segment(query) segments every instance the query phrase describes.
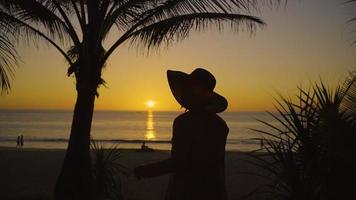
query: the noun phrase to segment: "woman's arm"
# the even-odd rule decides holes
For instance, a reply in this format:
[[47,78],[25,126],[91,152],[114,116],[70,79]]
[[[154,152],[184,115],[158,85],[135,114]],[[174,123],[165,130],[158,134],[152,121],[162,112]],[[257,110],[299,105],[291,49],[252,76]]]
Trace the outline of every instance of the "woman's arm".
[[149,178],[158,176],[166,174],[171,172],[171,163],[170,159],[167,159],[165,160],[153,163],[140,166],[135,168],[134,171],[135,174],[137,178]]
[[173,133],[172,142],[171,157],[168,159],[154,163],[141,166],[134,169],[135,175],[139,178],[146,178],[158,176],[173,172],[182,171],[186,170],[189,166],[189,153],[191,149],[191,138],[187,136],[189,136],[189,123],[181,117],[175,119],[173,126]]

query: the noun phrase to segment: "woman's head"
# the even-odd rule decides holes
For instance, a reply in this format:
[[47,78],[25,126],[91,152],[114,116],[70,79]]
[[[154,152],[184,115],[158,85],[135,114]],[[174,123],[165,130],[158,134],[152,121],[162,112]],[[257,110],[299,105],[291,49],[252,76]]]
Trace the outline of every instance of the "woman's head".
[[196,110],[215,113],[222,112],[227,108],[227,102],[225,98],[212,91],[215,89],[216,79],[211,73],[206,70],[201,68],[196,68],[191,74],[187,74],[179,71],[174,71],[168,70],[167,73],[168,81],[172,92],[174,96],[180,105],[185,108],[191,110]]

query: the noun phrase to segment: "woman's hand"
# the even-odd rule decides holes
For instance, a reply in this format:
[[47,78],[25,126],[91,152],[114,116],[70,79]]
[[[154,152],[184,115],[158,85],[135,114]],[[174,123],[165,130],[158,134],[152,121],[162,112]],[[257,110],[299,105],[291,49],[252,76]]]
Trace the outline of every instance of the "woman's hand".
[[136,178],[140,179],[143,178],[147,178],[154,177],[166,174],[172,172],[172,168],[170,159],[166,159],[158,162],[142,165],[137,167],[133,170],[136,177]]

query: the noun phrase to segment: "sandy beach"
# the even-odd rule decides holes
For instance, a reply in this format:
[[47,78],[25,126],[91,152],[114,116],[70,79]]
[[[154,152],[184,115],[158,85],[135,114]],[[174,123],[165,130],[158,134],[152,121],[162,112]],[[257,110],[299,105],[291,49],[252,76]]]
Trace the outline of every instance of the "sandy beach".
[[[0,192],[2,200],[13,199],[42,199],[48,199],[51,195],[55,182],[57,176],[59,172],[62,160],[64,157],[64,150],[44,149],[23,149],[19,150],[14,148],[0,148]],[[228,194],[230,200],[234,199],[238,199],[253,189],[257,184],[261,184],[261,180],[257,177],[253,177],[241,174],[239,171],[256,170],[242,160],[246,158],[243,152],[226,152],[226,181]],[[132,177],[123,180],[124,184],[123,190],[126,200],[163,200],[169,176],[165,175],[160,177],[142,180],[138,180]],[[169,157],[169,151],[141,152],[137,152],[134,150],[124,149],[122,152],[122,158],[121,163],[131,169],[141,164],[153,162]]]

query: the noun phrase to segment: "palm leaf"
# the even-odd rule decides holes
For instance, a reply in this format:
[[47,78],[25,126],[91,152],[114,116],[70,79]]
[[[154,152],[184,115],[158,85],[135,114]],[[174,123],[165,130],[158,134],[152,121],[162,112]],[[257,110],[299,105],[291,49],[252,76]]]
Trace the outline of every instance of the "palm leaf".
[[[116,3],[117,9],[124,5],[133,8],[128,16],[117,13],[117,18],[112,15],[108,15],[107,20],[111,21],[106,24],[117,24],[120,30],[124,26],[123,34],[108,50],[101,63],[105,63],[106,59],[114,52],[116,48],[131,38],[131,44],[138,45],[141,41],[143,46],[150,48],[157,47],[164,43],[168,45],[175,40],[179,41],[188,37],[190,31],[189,28],[193,30],[203,31],[210,27],[218,27],[221,31],[225,22],[230,22],[230,27],[236,30],[244,28],[251,32],[255,31],[256,27],[264,25],[263,21],[257,17],[252,16],[253,11],[257,11],[262,6],[278,5],[281,0],[268,0],[264,1],[250,0],[202,0],[198,1],[192,0],[158,0],[154,1],[134,0],[125,0],[123,4]],[[110,27],[105,27],[105,34]],[[238,26],[243,24],[243,28]]]
[[145,46],[149,49],[153,47],[158,47],[164,44],[169,45],[173,40],[180,41],[187,38],[191,30],[204,31],[212,25],[216,27],[220,30],[222,30],[224,26],[224,22],[230,22],[230,26],[235,30],[239,30],[241,24],[245,25],[246,30],[253,31],[257,28],[255,27],[264,25],[264,22],[258,18],[252,16],[235,14],[211,13],[198,13],[196,14],[192,14],[182,15],[163,20],[143,27],[136,31],[131,34],[132,42],[137,44],[141,44]]
[[14,66],[16,66],[17,62],[19,59],[19,57],[15,48],[14,43],[14,38],[11,37],[13,34],[10,33],[14,31],[14,27],[6,21],[4,19],[0,19],[0,83],[1,93],[5,92],[9,92],[11,88],[10,83],[11,77],[13,77],[14,73]]
[[57,39],[62,42],[66,41],[68,38],[68,28],[61,18],[57,17],[55,10],[47,5],[49,4],[42,1],[32,0],[21,1],[23,0],[3,0],[7,6],[5,6],[9,9],[1,10],[9,15],[13,16],[13,17],[26,23],[34,23],[42,25],[45,29],[48,36],[55,40]]
[[344,107],[347,111],[348,112],[355,117],[356,117],[356,71],[352,72],[351,72],[349,76],[348,76],[344,85],[343,84],[343,88],[346,94],[344,101],[342,103],[343,109]]
[[[356,161],[352,155],[355,150],[354,145],[349,141],[354,141],[356,137],[355,125],[356,119],[347,117],[347,112],[344,113],[342,104],[345,104],[346,109],[350,107],[347,100],[349,94],[353,95],[352,89],[354,82],[354,75],[348,78],[345,84],[337,87],[333,90],[328,87],[322,82],[318,83],[310,90],[304,90],[299,88],[300,91],[297,97],[298,103],[280,96],[281,100],[277,100],[278,105],[277,110],[279,116],[271,115],[279,122],[283,129],[271,124],[262,121],[263,124],[272,129],[271,131],[257,130],[256,131],[268,137],[260,136],[266,146],[260,150],[265,152],[269,156],[258,157],[250,154],[251,160],[247,162],[261,169],[262,176],[258,174],[256,175],[260,177],[265,177],[269,182],[261,188],[256,189],[260,195],[264,195],[271,194],[271,199],[305,199],[318,200],[330,194],[337,194],[342,196],[346,193],[352,192],[344,179],[348,179],[351,174],[355,174],[352,168],[356,165]],[[270,176],[266,178],[266,173],[270,173]],[[275,183],[270,181],[275,179]],[[345,190],[345,187],[350,189]]]

